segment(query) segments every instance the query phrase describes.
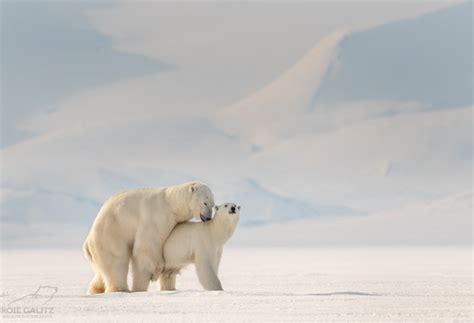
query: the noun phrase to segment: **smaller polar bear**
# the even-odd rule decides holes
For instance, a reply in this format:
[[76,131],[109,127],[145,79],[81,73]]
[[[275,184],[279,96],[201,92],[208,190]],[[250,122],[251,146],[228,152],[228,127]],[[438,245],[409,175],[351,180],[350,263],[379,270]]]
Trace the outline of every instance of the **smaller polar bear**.
[[196,264],[195,265],[198,278],[202,286],[207,290],[223,290],[221,283],[218,277],[218,271],[224,245],[232,235],[238,223],[240,214],[240,207],[232,203],[226,203],[219,206],[215,206],[215,216],[211,221],[205,222],[187,222],[179,224],[174,228],[165,243],[163,251],[165,264],[165,268],[160,278],[160,284],[161,290],[175,290],[176,276],[182,268],[192,263]]

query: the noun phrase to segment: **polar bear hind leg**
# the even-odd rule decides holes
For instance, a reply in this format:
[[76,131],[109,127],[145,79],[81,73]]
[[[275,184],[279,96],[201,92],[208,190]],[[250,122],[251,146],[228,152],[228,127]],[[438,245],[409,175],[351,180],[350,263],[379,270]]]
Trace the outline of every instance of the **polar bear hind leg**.
[[95,271],[95,275],[89,285],[88,292],[89,294],[93,294],[104,293],[105,291],[105,284],[102,277],[101,276],[98,271],[97,267],[94,262],[92,253],[90,249],[88,240],[86,238],[86,240],[83,246],[83,250],[85,255],[90,262]]
[[125,245],[123,251],[124,257],[115,256],[109,251],[102,248],[95,248],[98,242],[86,240],[84,247],[84,253],[89,260],[95,272],[95,276],[89,285],[89,289],[88,290],[90,294],[119,291],[128,291],[127,280],[129,257],[129,253]]
[[103,279],[99,273],[96,273],[95,276],[91,282],[90,281],[88,292],[90,294],[95,294],[104,293],[105,291],[105,283]]
[[130,253],[127,246],[124,244],[120,255],[114,254],[110,251],[103,248],[95,248],[93,251],[93,266],[97,275],[91,283],[95,284],[100,291],[100,284],[105,284],[105,293],[114,292],[128,292],[127,278],[129,266]]
[[108,271],[108,274],[104,277],[106,288],[105,293],[113,292],[129,292],[127,282],[127,278],[129,266],[129,257],[125,258],[116,258],[111,264]]

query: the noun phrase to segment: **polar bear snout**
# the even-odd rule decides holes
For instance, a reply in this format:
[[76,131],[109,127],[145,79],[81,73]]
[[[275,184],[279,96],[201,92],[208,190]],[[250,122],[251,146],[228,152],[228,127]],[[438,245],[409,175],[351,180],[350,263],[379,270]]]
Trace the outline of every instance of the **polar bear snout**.
[[203,222],[206,222],[211,220],[212,218],[212,209],[208,210],[205,214],[200,214],[200,217]]
[[232,208],[230,209],[228,213],[232,215],[238,215],[240,210],[240,206],[236,206],[238,207]]
[[226,208],[228,207],[228,214],[237,214],[238,211],[240,211],[240,206],[235,204],[231,204],[233,203],[223,206]]
[[212,193],[210,189],[206,185],[197,183],[192,183],[189,189],[191,196],[189,203],[189,208],[190,212],[195,218],[199,217],[204,222],[208,221],[212,219],[212,213],[214,205],[214,198]]

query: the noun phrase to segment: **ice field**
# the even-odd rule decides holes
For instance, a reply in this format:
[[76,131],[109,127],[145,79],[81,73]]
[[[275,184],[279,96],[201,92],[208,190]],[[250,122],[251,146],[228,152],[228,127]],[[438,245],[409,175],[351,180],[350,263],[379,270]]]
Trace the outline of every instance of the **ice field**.
[[178,279],[176,292],[159,292],[155,283],[145,293],[121,293],[93,296],[86,295],[87,286],[93,272],[79,250],[16,250],[2,251],[2,317],[4,321],[100,321],[104,320],[161,322],[166,321],[256,321],[352,321],[356,322],[379,321],[423,321],[428,322],[471,321],[473,317],[472,253],[471,248],[393,247],[339,248],[225,248],[220,271],[220,275],[225,291],[221,292],[210,292],[202,290],[191,266]]

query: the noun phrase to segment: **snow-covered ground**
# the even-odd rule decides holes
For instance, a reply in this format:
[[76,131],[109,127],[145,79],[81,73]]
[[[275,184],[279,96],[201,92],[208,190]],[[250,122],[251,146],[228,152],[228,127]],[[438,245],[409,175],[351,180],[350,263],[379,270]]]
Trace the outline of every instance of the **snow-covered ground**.
[[[201,290],[192,268],[187,269],[178,280],[178,292],[159,292],[154,284],[147,293],[117,293],[112,295],[86,296],[87,285],[92,276],[91,268],[78,250],[28,250],[2,251],[2,278],[1,287],[3,320],[28,321],[40,320],[73,321],[151,321],[155,322],[172,321],[253,321],[257,322],[272,321],[427,321],[469,321],[473,320],[472,250],[468,247],[463,248],[413,247],[341,248],[228,248],[224,252],[221,268],[221,277],[225,292],[209,292]],[[36,316],[24,312],[36,311]]]

